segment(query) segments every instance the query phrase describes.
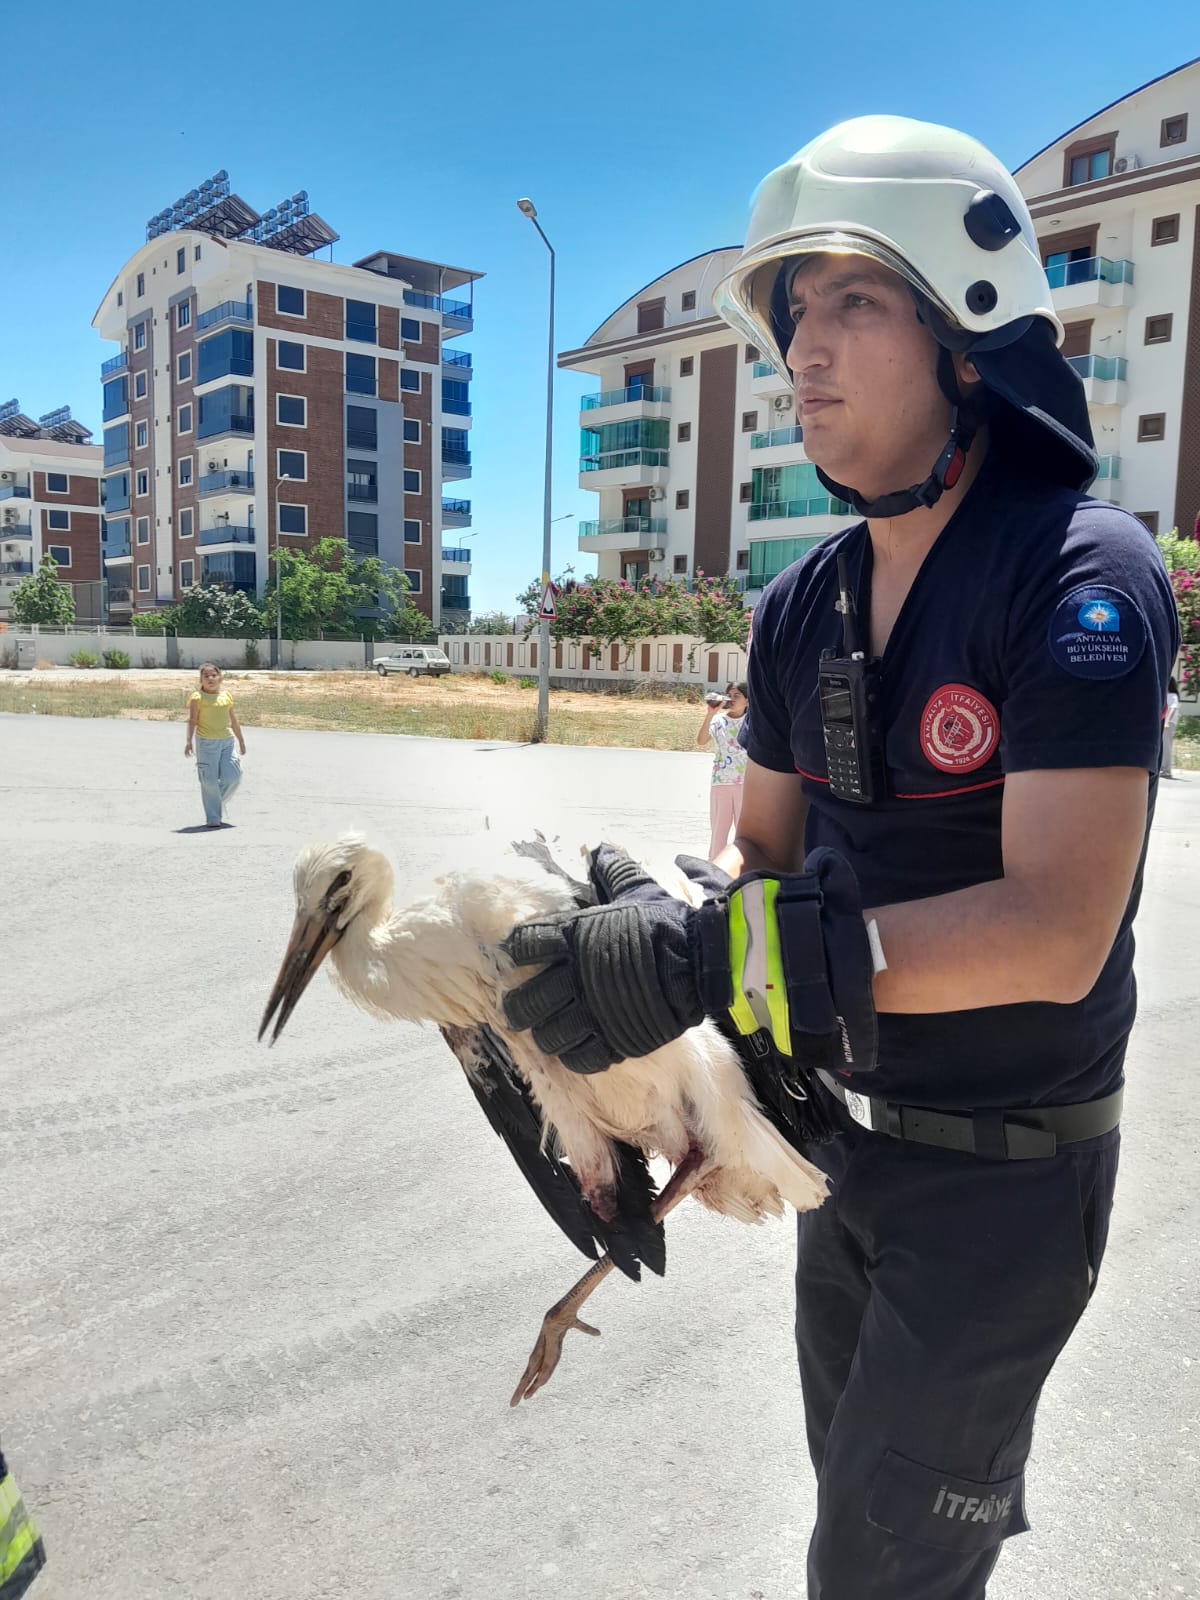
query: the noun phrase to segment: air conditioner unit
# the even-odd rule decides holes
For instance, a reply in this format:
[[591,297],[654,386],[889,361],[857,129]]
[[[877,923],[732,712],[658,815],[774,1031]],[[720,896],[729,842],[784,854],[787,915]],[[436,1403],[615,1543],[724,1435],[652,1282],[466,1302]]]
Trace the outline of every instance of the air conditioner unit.
[[207,464],[207,469],[211,474],[221,470],[221,463],[216,460],[209,460]]
[[792,410],[793,402],[791,395],[780,395],[772,398],[772,407],[775,412],[780,413],[788,412]]
[[0,483],[11,483],[15,481],[15,474],[10,471],[0,472]]
[[664,560],[665,556],[665,551],[660,548],[652,548],[647,553],[650,561],[658,562]]
[[1114,163],[1114,173],[1119,174],[1139,170],[1142,164],[1140,158],[1134,154],[1118,158]]
[[4,521],[5,525],[14,525],[19,521],[18,511],[14,508],[7,508],[4,513]]
[[662,487],[651,487],[648,494],[648,498],[653,501],[664,500],[666,492]]

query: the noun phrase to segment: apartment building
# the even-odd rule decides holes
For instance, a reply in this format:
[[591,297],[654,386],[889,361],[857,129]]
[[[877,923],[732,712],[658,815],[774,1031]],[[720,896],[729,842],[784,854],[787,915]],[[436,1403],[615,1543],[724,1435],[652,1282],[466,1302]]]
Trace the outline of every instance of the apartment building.
[[0,619],[9,620],[12,589],[34,572],[47,552],[58,562],[60,580],[73,590],[77,620],[87,624],[103,622],[105,613],[101,548],[101,507],[102,449],[89,444],[91,431],[72,419],[67,406],[36,419],[26,416],[15,399],[0,405]]
[[1056,311],[1066,327],[1065,352],[1084,380],[1102,471],[1094,492],[1116,501],[1158,531],[1192,532],[1200,511],[1200,61],[1194,61],[1139,88],[1068,131],[1015,173],[1033,215]]
[[381,250],[348,266],[316,257],[339,237],[310,209],[303,191],[260,216],[232,191],[222,172],[148,223],[146,244],[117,273],[92,322],[97,332],[120,347],[102,366],[106,568],[112,620],[172,603],[200,582],[261,594],[275,547],[308,548],[330,535],[407,573],[416,604],[437,624],[469,607],[467,550],[443,541],[444,530],[470,525],[470,502],[442,489],[470,476],[471,357],[452,343],[473,327],[473,286],[481,273]]
[[616,309],[580,348],[559,355],[558,367],[596,375],[598,388],[582,398],[579,485],[598,494],[597,517],[579,525],[578,549],[597,558],[599,576],[633,579],[655,574],[678,578],[729,573],[739,578],[751,603],[770,579],[827,535],[855,520],[844,503],[828,496],[807,458],[789,387],[754,346],[744,344],[712,311],[711,290],[737,259],[740,250],[732,246],[704,253],[672,269]]

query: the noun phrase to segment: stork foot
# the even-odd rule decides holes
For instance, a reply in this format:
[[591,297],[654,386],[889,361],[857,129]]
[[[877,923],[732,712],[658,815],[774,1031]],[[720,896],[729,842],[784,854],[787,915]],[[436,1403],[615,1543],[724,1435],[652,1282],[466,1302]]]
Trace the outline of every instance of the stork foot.
[[548,1382],[560,1360],[563,1342],[567,1333],[573,1330],[597,1337],[601,1334],[599,1329],[581,1320],[570,1307],[556,1306],[546,1313],[540,1333],[525,1369],[509,1404],[514,1407],[534,1394]]

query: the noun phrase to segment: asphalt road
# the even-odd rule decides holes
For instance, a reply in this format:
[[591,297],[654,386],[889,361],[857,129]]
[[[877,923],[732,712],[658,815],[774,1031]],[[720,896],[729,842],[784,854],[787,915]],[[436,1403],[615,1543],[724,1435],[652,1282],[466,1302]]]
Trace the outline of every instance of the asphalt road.
[[[351,1596],[356,1600],[790,1600],[804,1593],[804,1554],[814,1506],[791,1343],[790,1229],[747,1229],[687,1208],[670,1222],[667,1280],[607,1283],[592,1303],[602,1340],[571,1339],[550,1389],[513,1412],[506,1404],[545,1309],[576,1276],[581,1263],[527,1192],[436,1033],[371,1021],[319,980],[270,1054],[253,1037],[291,923],[290,864],[300,843],[356,824],[394,857],[401,882],[454,859],[463,838],[543,822],[571,837],[704,850],[707,759],[670,753],[479,746],[385,737],[255,730],[233,830],[186,833],[202,816],[180,729],[162,724],[0,717],[0,848],[3,918],[0,1072],[0,1429],[51,1554],[36,1600],[291,1600]],[[1196,1039],[1200,1036],[1200,776],[1164,785],[1140,924],[1142,1014],[1132,1047],[1122,1175],[1110,1247],[1093,1306],[1053,1376],[1041,1408],[1028,1494],[1033,1533],[1011,1542],[990,1592],[998,1600],[1127,1600],[1200,1595],[1195,1499],[1200,1457]]]

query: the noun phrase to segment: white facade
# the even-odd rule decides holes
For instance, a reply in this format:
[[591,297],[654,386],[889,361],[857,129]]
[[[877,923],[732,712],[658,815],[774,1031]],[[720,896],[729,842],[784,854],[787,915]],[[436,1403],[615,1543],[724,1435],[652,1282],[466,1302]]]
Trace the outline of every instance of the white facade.
[[[767,579],[803,551],[797,541],[821,538],[853,522],[812,478],[788,386],[712,312],[711,290],[738,257],[736,246],[706,253],[671,270],[620,306],[579,349],[560,354],[559,367],[596,375],[597,387],[581,408],[580,486],[598,494],[595,520],[580,525],[579,551],[596,557],[599,577],[688,577],[728,573],[743,581],[751,602]],[[755,477],[762,468],[798,470]]]
[[1015,175],[1030,205],[1052,287],[1054,308],[1068,330],[1067,352],[1084,377],[1097,449],[1103,458],[1102,476],[1093,490],[1145,519],[1157,531],[1191,532],[1200,509],[1200,287],[1195,256],[1200,199],[1200,62],[1195,62],[1137,90],[1068,132],[1020,168]]
[[100,482],[102,474],[102,449],[51,440],[0,435],[0,619],[9,619],[12,590],[36,570],[49,547],[55,547],[66,582],[76,589],[77,614],[101,621],[103,613],[100,584]]

